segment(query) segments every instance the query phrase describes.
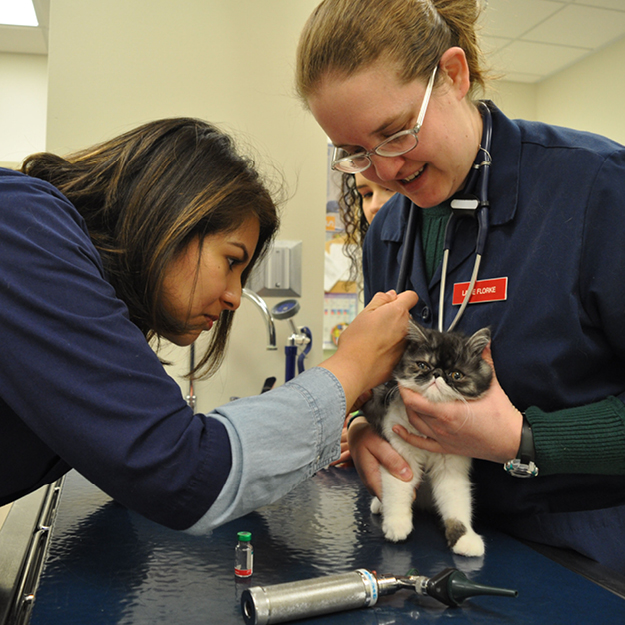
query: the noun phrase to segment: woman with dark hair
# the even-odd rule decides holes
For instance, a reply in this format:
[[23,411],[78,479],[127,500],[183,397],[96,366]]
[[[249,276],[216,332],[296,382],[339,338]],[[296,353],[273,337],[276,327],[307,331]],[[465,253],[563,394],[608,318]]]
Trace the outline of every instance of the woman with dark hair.
[[[258,246],[241,276],[244,282],[259,258],[264,255],[278,227],[278,217],[274,201],[251,161],[236,155],[231,139],[216,128],[198,120],[179,118],[149,123],[107,142],[63,158],[49,153],[35,154],[24,160],[21,170],[29,176],[48,181],[68,198],[84,219],[90,236],[101,257],[105,272],[118,295],[128,306],[130,317],[148,339],[163,335],[178,344],[190,344],[174,337],[185,334],[184,322],[171,316],[163,305],[163,292],[166,267],[194,238],[202,242],[206,235],[237,230],[251,215],[259,220]],[[221,362],[233,314],[233,310],[225,310],[216,323],[208,349],[198,366],[212,373]]]
[[[279,225],[275,202],[251,161],[237,153],[229,136],[200,120],[183,118],[154,121],[102,144],[63,158],[45,153],[26,158],[21,173],[0,169],[0,325],[3,341],[0,374],[0,505],[9,503],[74,468],[124,505],[167,527],[202,532],[274,500],[338,456],[340,432],[346,411],[366,388],[388,374],[399,355],[407,322],[407,311],[417,298],[383,294],[358,318],[332,358],[272,392],[228,404],[207,415],[194,414],[148,344],[151,337],[164,337],[179,345],[189,345],[205,330],[213,336],[197,368],[208,375],[219,366],[244,283],[256,262],[266,251]],[[370,332],[381,338],[372,345]]]
[[[352,282],[361,283],[362,273],[362,248],[367,231],[372,220],[385,203],[395,194],[383,186],[370,181],[359,173],[354,174],[342,173],[341,180],[341,189],[338,201],[339,212],[345,231],[345,235],[338,240],[342,246],[343,252],[350,262],[350,271],[348,280]],[[333,464],[341,464],[351,459],[347,437],[347,430],[348,426],[354,418],[362,413],[358,411],[347,416],[341,437],[341,457]]]
[[341,188],[338,200],[339,214],[345,229],[345,233],[341,240],[344,252],[350,261],[350,268],[349,281],[358,282],[361,275],[362,266],[361,249],[370,224],[381,207],[395,194],[384,186],[367,180],[361,173],[351,174],[342,172],[341,179]]

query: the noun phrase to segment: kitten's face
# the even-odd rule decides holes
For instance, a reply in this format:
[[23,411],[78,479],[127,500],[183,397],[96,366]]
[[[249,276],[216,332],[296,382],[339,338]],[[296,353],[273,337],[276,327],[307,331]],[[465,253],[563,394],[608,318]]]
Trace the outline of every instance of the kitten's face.
[[431,401],[438,402],[478,398],[489,388],[492,377],[492,369],[482,358],[481,354],[490,340],[490,332],[486,327],[469,338],[457,332],[443,333],[411,324],[407,345],[403,356],[395,369],[394,376],[400,385],[420,393]]

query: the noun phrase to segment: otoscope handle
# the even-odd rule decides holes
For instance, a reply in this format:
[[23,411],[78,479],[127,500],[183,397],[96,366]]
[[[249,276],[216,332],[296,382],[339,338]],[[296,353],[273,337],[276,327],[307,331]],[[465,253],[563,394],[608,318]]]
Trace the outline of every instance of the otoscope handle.
[[244,591],[241,598],[242,612],[246,625],[269,625],[336,612],[375,605],[378,598],[378,587],[376,576],[368,570],[359,569],[348,573],[333,575],[312,579],[284,583],[271,586],[255,586]]
[[285,345],[285,382],[289,381],[295,377],[296,362],[297,352],[297,346],[293,344],[294,345]]

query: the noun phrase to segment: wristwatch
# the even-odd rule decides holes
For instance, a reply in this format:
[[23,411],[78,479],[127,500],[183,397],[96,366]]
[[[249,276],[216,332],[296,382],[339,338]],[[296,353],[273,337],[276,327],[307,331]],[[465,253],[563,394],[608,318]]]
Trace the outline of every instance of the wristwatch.
[[532,428],[523,414],[523,423],[520,446],[516,458],[508,461],[504,464],[504,470],[510,475],[523,478],[534,477],[538,476],[539,470],[535,463],[535,451]]

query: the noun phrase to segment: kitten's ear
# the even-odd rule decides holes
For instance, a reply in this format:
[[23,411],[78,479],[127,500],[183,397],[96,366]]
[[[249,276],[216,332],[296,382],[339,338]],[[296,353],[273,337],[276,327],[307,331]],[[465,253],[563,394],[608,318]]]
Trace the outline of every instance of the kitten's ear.
[[490,328],[486,327],[479,330],[471,336],[467,343],[468,347],[472,352],[476,354],[481,355],[483,351],[490,342],[491,338]]
[[421,343],[425,341],[427,337],[424,328],[417,323],[411,318],[409,324],[407,338],[410,341]]

